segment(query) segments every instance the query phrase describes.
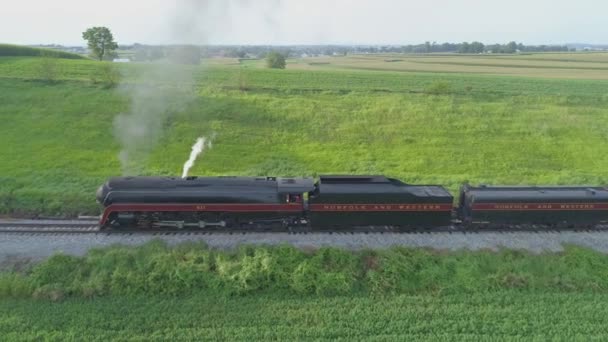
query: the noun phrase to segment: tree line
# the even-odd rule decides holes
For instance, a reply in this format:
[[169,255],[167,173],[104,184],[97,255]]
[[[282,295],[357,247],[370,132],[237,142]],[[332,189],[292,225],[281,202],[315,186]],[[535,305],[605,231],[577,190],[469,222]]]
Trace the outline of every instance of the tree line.
[[[219,57],[242,58],[263,58],[272,52],[277,52],[287,57],[295,57],[341,55],[370,53],[455,53],[472,54],[487,53],[510,54],[521,52],[560,52],[575,51],[564,45],[525,45],[514,41],[503,44],[484,44],[480,42],[474,41],[473,42],[447,43],[438,44],[434,42],[427,42],[415,45],[385,46],[358,46],[326,45],[314,46],[308,45],[296,46],[205,46],[189,47],[190,51],[196,49],[201,58]],[[172,45],[166,46],[158,46],[135,44],[134,45],[121,47],[126,50],[134,49],[134,59],[141,61],[151,61],[170,57],[178,51],[185,47]]]
[[[281,61],[277,61],[277,57],[300,57],[326,55],[345,55],[355,53],[456,53],[471,54],[490,53],[511,54],[521,52],[562,52],[574,50],[565,45],[526,45],[512,41],[505,44],[484,44],[478,41],[457,43],[440,43],[427,41],[422,44],[408,45],[365,46],[355,45],[348,46],[336,45],[268,46],[212,46],[180,45],[156,46],[137,44],[119,47],[125,50],[133,50],[133,59],[140,61],[152,61],[166,58],[178,63],[189,64],[198,64],[201,58],[218,57],[247,58],[264,58],[273,59],[272,63],[280,65]],[[99,60],[110,59],[116,56],[115,50],[119,48],[110,30],[106,27],[92,27],[83,32],[83,37],[87,42],[92,55]]]

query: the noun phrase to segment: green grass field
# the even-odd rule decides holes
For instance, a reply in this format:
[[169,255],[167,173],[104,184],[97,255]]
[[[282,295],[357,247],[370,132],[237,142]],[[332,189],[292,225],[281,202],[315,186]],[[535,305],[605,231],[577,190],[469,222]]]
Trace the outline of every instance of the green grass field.
[[103,340],[216,340],[241,341],[274,340],[367,340],[388,341],[421,339],[434,341],[445,340],[552,340],[561,341],[584,340],[604,340],[607,335],[608,312],[605,303],[608,299],[605,294],[545,293],[506,292],[440,296],[424,295],[403,295],[373,298],[364,296],[326,298],[261,296],[225,299],[203,295],[181,298],[103,298],[87,300],[70,300],[60,303],[7,300],[0,302],[0,334],[4,340],[88,340],[92,338]]
[[604,303],[608,298],[608,255],[570,246],[562,253],[536,255],[518,251],[436,252],[418,249],[393,248],[389,250],[352,252],[328,248],[304,252],[291,247],[243,247],[233,252],[219,252],[194,243],[170,248],[156,241],[141,247],[114,247],[92,251],[82,258],[59,255],[29,267],[18,264],[16,271],[0,273],[0,335],[5,340],[21,340],[110,339],[281,340],[304,339],[375,339],[388,341],[419,338],[434,340],[471,340],[505,338],[554,340],[605,339],[608,333],[608,307]]
[[[158,141],[151,144],[149,153],[138,157],[137,174],[179,175],[197,136],[216,134],[214,145],[195,165],[191,175],[316,175],[324,173],[378,173],[400,178],[407,182],[444,184],[454,193],[462,182],[508,184],[603,184],[607,182],[608,157],[604,152],[608,147],[608,81],[588,78],[586,73],[580,73],[578,79],[540,78],[533,72],[526,76],[493,75],[461,69],[443,73],[418,71],[356,70],[345,64],[301,69],[298,62],[289,63],[286,71],[243,66],[228,60],[215,60],[202,66],[167,66],[170,73],[184,72],[193,75],[197,90],[185,101],[176,96],[169,101]],[[130,112],[131,100],[124,86],[108,87],[103,82],[104,72],[109,66],[120,69],[125,84],[140,84],[140,76],[157,66],[150,64],[129,64],[113,65],[87,60],[54,59],[52,79],[44,72],[49,59],[26,57],[1,57],[0,62],[0,153],[0,213],[14,215],[46,214],[57,215],[94,214],[99,210],[94,201],[94,191],[107,177],[122,174],[118,156],[121,147],[114,135],[113,122],[118,114]],[[606,54],[547,54],[510,57],[495,56],[495,64],[519,58],[517,63],[570,63],[560,61],[576,59],[575,65],[585,62],[602,68]],[[418,56],[424,65],[452,58],[454,63],[477,61],[477,56]],[[177,84],[162,80],[153,87],[173,90]],[[386,56],[375,57],[376,63],[385,63]]]
[[[56,256],[35,265],[4,265],[0,277],[0,334],[2,340],[86,340],[90,339],[183,340],[219,339],[226,340],[312,339],[317,340],[488,340],[505,339],[572,340],[607,339],[608,255],[568,246],[564,253],[535,255],[517,251],[446,252],[409,249],[351,252],[335,249],[301,251],[290,247],[243,247],[233,252],[219,252],[197,244],[170,248],[157,242],[137,248],[117,247],[92,251],[84,257]],[[286,71],[261,69],[262,61],[212,60],[201,66],[164,66],[163,75],[191,74],[196,86],[193,93],[184,92],[184,84],[160,76],[147,89],[154,95],[171,94],[160,110],[162,132],[136,159],[139,174],[178,175],[197,136],[215,134],[214,146],[195,164],[192,175],[317,175],[323,173],[381,173],[415,183],[440,183],[455,191],[462,182],[520,184],[605,184],[608,180],[608,85],[606,54],[537,54],[512,56],[355,56],[290,60]],[[158,67],[152,64],[111,64],[92,61],[12,56],[0,58],[0,214],[10,215],[99,213],[94,197],[95,188],[110,176],[120,174],[119,145],[112,124],[119,113],[128,113],[133,105],[128,88],[142,87],[141,77]],[[122,84],[113,86],[112,67],[122,74]],[[154,111],[157,99],[148,95],[148,109]]]

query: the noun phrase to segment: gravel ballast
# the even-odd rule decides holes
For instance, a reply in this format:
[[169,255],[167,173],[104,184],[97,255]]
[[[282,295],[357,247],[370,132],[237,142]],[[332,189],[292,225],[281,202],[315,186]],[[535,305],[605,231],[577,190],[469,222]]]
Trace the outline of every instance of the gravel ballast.
[[109,246],[117,244],[137,246],[155,239],[161,239],[172,245],[190,241],[203,241],[212,248],[225,249],[232,249],[242,244],[269,245],[288,244],[299,248],[310,249],[331,246],[355,250],[362,249],[376,249],[389,248],[393,246],[424,247],[443,250],[458,250],[463,249],[474,250],[487,249],[496,250],[502,248],[527,250],[536,253],[547,251],[557,252],[562,251],[565,244],[571,244],[590,248],[608,254],[608,232],[590,231],[592,232],[517,232],[451,233],[445,232],[409,234],[389,233],[374,233],[370,234],[358,233],[309,233],[305,234],[267,233],[227,234],[223,233],[203,234],[172,234],[168,235],[150,234],[122,234],[88,233],[80,234],[58,233],[41,234],[29,233],[0,233],[0,263],[18,259],[39,260],[58,252],[73,255],[84,255],[89,249]]

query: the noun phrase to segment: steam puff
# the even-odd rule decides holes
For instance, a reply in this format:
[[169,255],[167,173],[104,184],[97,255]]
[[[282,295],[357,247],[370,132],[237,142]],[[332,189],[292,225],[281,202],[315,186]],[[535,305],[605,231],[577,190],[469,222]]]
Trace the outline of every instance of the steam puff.
[[[205,137],[199,137],[196,141],[192,148],[189,159],[184,163],[183,169],[182,178],[186,178],[190,169],[193,165],[198,156],[202,153],[205,147],[205,144],[207,140]],[[209,148],[211,148],[211,141],[208,141],[207,146]]]
[[124,72],[133,74],[124,75],[123,79],[127,80],[117,89],[130,99],[130,108],[128,112],[117,115],[114,120],[114,135],[121,147],[118,157],[120,161],[123,175],[138,175],[145,169],[145,160],[165,133],[165,128],[170,127],[173,114],[184,110],[189,103],[195,98],[194,91],[194,79],[192,69],[166,63],[159,63],[155,64],[148,64],[141,70],[124,69]]
[[[199,70],[193,66],[188,67],[170,64],[166,61],[152,63],[147,63],[139,68],[125,68],[121,70],[127,74],[122,77],[123,82],[119,89],[130,101],[130,111],[117,115],[114,121],[114,134],[121,147],[118,157],[121,165],[123,175],[132,175],[141,174],[145,169],[146,159],[163,136],[166,128],[171,126],[171,117],[173,113],[180,112],[195,98],[195,75]],[[176,0],[174,8],[167,16],[167,22],[158,24],[164,27],[165,34],[169,36],[171,44],[187,43],[194,44],[205,44],[214,39],[223,38],[230,38],[236,20],[242,20],[245,15],[264,23],[260,24],[269,28],[275,25],[273,18],[280,4],[279,0]],[[167,52],[172,50],[170,45]]]

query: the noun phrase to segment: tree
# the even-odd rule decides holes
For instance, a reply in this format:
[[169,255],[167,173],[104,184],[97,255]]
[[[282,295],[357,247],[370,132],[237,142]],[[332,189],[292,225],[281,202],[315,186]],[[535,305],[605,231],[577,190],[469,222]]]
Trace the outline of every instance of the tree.
[[96,57],[100,61],[104,59],[107,55],[112,55],[114,50],[118,49],[118,44],[114,40],[113,35],[107,27],[92,27],[83,32],[83,39],[87,40],[89,49],[91,50],[92,55]]
[[471,43],[470,42],[469,51],[471,53],[482,53],[484,50],[484,44],[480,42],[475,41]]
[[285,69],[286,65],[286,61],[285,56],[279,53],[279,52],[274,51],[269,53],[268,53],[266,57],[266,63],[268,68]]
[[463,42],[460,46],[458,50],[458,53],[469,53],[470,51],[470,44],[467,42]]
[[506,53],[513,53],[517,52],[517,47],[518,47],[516,42],[512,41],[506,45],[505,50]]
[[431,51],[431,45],[429,41],[427,41],[424,43],[425,47],[425,51],[426,53],[430,53]]

